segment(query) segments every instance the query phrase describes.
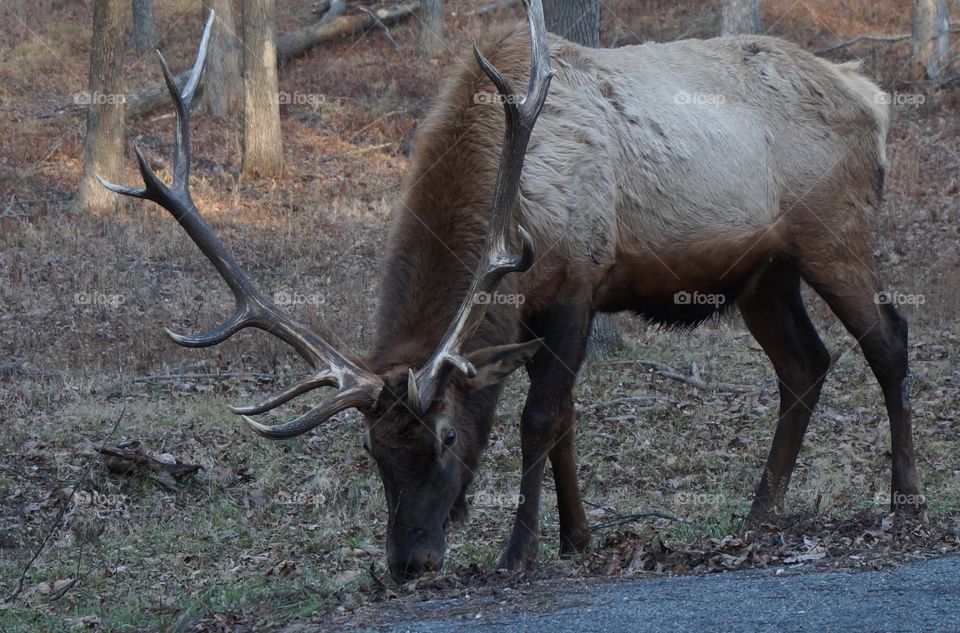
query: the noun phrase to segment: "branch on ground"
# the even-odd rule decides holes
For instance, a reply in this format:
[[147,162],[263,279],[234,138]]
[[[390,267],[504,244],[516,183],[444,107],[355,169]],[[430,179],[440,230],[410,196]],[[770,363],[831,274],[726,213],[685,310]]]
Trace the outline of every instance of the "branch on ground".
[[734,383],[707,381],[702,378],[699,368],[696,364],[692,364],[690,374],[683,374],[662,363],[643,359],[608,361],[608,364],[639,364],[649,368],[656,374],[663,377],[690,385],[698,389],[709,391],[726,391],[738,393],[749,393],[758,391],[758,387]]
[[[830,46],[826,48],[815,51],[816,54],[819,55],[850,47],[862,42],[870,42],[892,44],[911,39],[911,34],[883,35],[873,35],[867,34],[845,41]],[[950,26],[950,32],[960,32],[960,23],[952,23]]]
[[117,446],[102,446],[98,451],[109,471],[116,474],[139,477],[147,476],[166,489],[173,491],[177,490],[176,480],[185,476],[194,474],[203,468],[199,465],[182,463],[169,455],[152,455],[143,450],[138,440]]

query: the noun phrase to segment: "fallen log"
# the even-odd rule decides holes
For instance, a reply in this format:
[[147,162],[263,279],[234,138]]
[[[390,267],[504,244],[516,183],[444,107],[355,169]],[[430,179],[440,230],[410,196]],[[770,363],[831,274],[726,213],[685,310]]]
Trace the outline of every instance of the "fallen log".
[[177,490],[177,479],[194,474],[203,469],[201,465],[183,463],[170,455],[151,455],[144,450],[138,441],[133,441],[117,446],[102,445],[98,451],[109,471],[116,474],[141,477],[148,476],[164,488],[173,491]]
[[354,15],[339,16],[327,22],[321,22],[289,33],[277,39],[277,57],[280,64],[297,57],[319,44],[358,34],[375,26],[379,26],[378,21],[386,26],[398,23],[412,16],[420,7],[420,1],[415,1],[396,5]]
[[[342,15],[287,33],[276,40],[278,65],[282,65],[304,54],[311,49],[321,44],[356,35],[374,27],[387,26],[398,23],[412,16],[420,7],[420,1],[416,0],[353,15]],[[165,83],[156,83],[125,96],[128,119],[141,117],[147,115],[169,103],[169,97]],[[176,76],[177,86],[182,88],[188,76],[188,71]],[[197,87],[198,93],[203,91],[203,82]]]

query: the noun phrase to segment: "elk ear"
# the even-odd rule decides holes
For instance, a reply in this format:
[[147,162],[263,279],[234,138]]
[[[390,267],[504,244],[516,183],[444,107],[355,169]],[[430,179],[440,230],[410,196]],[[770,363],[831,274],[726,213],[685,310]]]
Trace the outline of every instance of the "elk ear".
[[541,347],[544,340],[539,338],[523,343],[484,348],[473,352],[468,355],[468,360],[477,368],[477,373],[474,377],[467,379],[467,383],[471,389],[480,389],[500,382],[517,369],[528,362]]

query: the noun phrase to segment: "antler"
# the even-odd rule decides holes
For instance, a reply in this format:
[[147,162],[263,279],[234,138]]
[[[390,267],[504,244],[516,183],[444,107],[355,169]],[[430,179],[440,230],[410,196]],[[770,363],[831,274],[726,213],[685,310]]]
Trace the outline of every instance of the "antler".
[[[189,135],[189,116],[191,103],[203,68],[214,15],[211,10],[203,35],[195,64],[181,93],[162,55],[158,54],[167,86],[176,107],[176,128],[172,186],[168,188],[150,168],[139,146],[134,148],[145,187],[137,188],[113,184],[97,176],[103,186],[121,195],[153,201],[170,212],[213,265],[230,288],[236,300],[236,310],[222,324],[206,333],[195,335],[181,335],[166,329],[167,334],[178,344],[188,347],[204,347],[219,344],[241,330],[250,327],[259,328],[289,344],[315,371],[309,377],[252,406],[231,408],[256,432],[271,439],[289,438],[307,432],[343,409],[371,407],[376,401],[383,385],[379,377],[361,367],[339,352],[322,337],[291,317],[264,296],[200,215],[192,200],[188,187],[190,164]],[[337,387],[337,393],[298,418],[277,426],[265,426],[246,416],[266,412],[308,391],[326,386]]]
[[532,265],[534,253],[531,237],[523,227],[516,226],[523,249],[520,255],[509,254],[508,240],[513,211],[517,205],[522,167],[530,135],[544,103],[554,71],[550,67],[549,53],[541,0],[523,0],[527,8],[531,42],[531,67],[526,96],[520,99],[507,79],[485,58],[475,44],[473,49],[478,64],[496,86],[502,98],[506,124],[502,149],[491,210],[489,228],[474,280],[454,319],[445,333],[441,342],[424,367],[414,374],[412,368],[408,375],[408,404],[415,412],[422,413],[436,395],[444,373],[452,368],[472,377],[477,371],[462,353],[462,347],[482,322],[488,303],[477,300],[484,293],[491,293],[507,273],[525,271]]

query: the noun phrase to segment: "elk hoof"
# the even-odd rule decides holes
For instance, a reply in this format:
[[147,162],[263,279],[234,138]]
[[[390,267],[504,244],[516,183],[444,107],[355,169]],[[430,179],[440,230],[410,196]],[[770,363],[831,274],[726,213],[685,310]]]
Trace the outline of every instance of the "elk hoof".
[[571,530],[567,534],[561,533],[560,542],[560,557],[573,557],[584,551],[589,546],[591,539],[591,535],[589,529],[585,527]]
[[510,571],[532,571],[537,569],[538,563],[538,542],[536,538],[519,540],[511,539],[507,546],[506,551],[501,558],[497,567],[499,569],[506,569]]

